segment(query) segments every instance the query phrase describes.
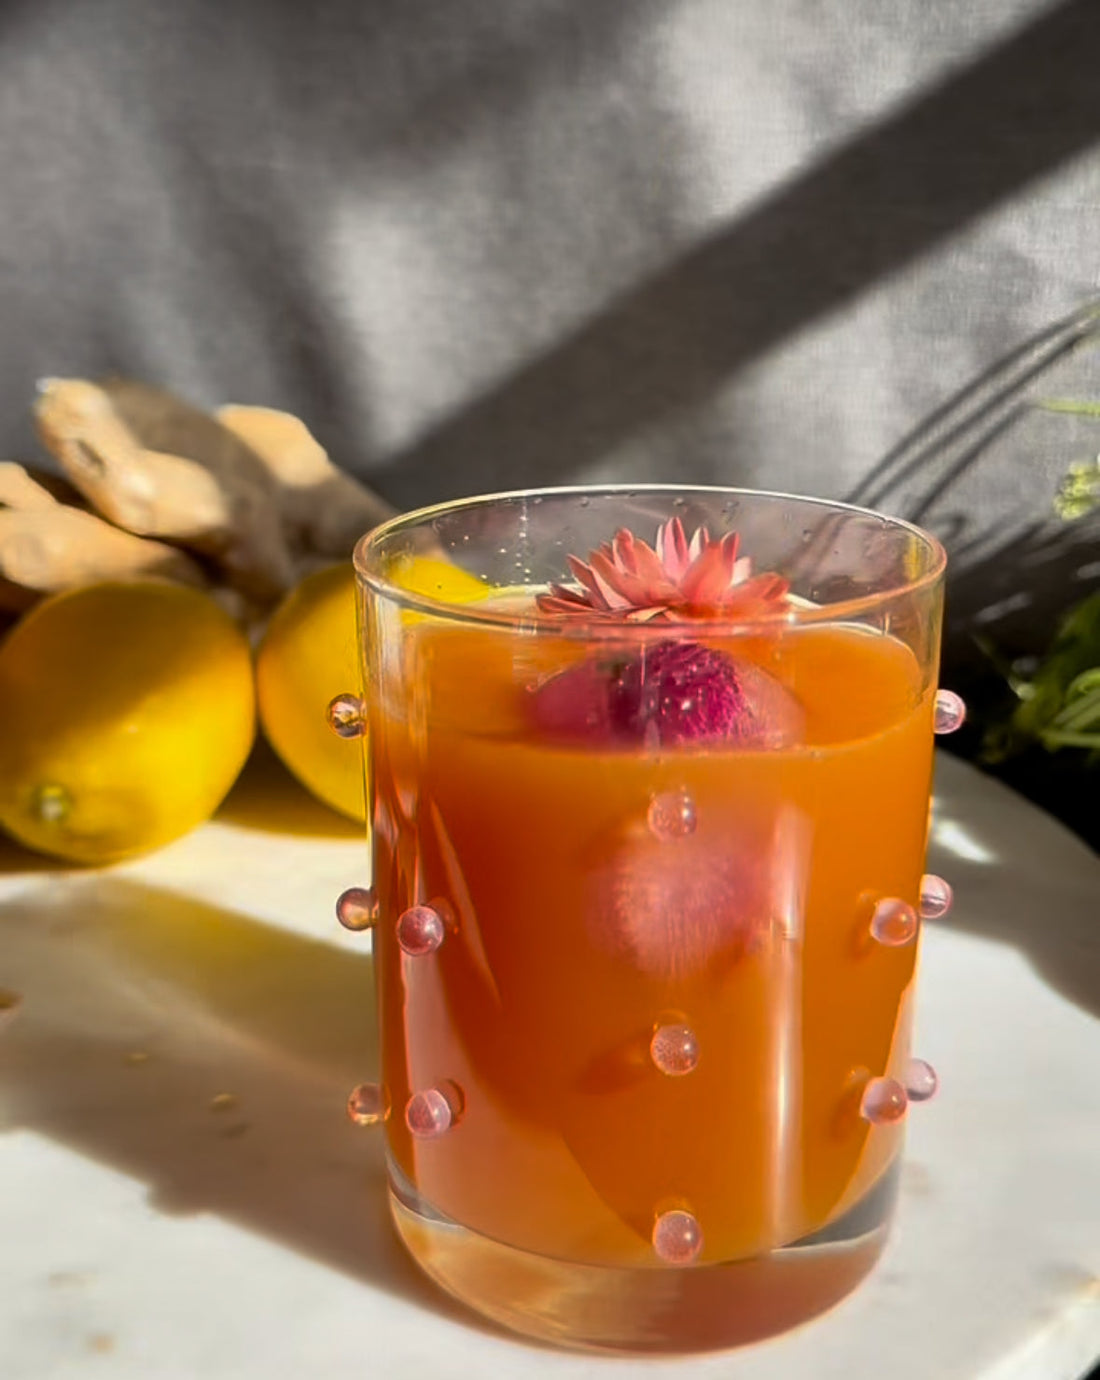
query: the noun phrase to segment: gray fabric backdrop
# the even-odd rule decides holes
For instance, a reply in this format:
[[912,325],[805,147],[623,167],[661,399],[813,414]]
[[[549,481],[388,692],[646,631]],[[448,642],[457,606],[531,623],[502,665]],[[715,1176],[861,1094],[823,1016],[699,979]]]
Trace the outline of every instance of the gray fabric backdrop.
[[[38,375],[121,371],[163,382],[202,403],[263,402],[299,412],[341,462],[402,506],[477,490],[601,477],[699,479],[844,495],[912,514],[945,534],[956,554],[951,656],[963,659],[978,624],[1017,647],[1042,640],[1055,608],[1100,579],[1096,526],[1068,530],[1049,516],[1064,467],[1100,450],[1100,425],[1005,408],[1036,357],[1067,373],[1048,389],[1100,392],[1100,354],[1066,354],[1067,333],[1042,334],[1097,292],[1100,263],[1100,0],[769,0],[317,0],[12,0],[0,6],[0,455],[34,454],[26,408]],[[883,465],[892,447],[961,389],[1036,336],[1040,342],[967,396],[947,420],[948,448],[922,433]]]

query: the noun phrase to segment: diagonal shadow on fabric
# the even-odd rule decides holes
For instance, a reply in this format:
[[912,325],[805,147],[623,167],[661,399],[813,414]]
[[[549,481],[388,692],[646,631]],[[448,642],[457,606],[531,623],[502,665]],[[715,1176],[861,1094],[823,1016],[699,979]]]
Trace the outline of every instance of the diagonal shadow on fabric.
[[380,485],[397,504],[461,495],[467,473],[478,473],[480,485],[554,482],[593,464],[636,433],[709,396],[743,367],[809,323],[853,298],[1100,138],[1100,90],[1093,58],[1100,40],[1100,7],[1092,0],[1071,0],[1043,15],[905,107],[889,115],[660,273],[610,305],[582,328],[392,461],[377,476]]
[[[287,140],[301,194],[325,204],[335,187],[360,178],[369,190],[392,179],[404,184],[463,144],[523,121],[538,96],[568,84],[601,91],[637,31],[663,8],[657,0],[636,0],[629,5],[591,1],[581,10],[563,0],[529,6],[513,17],[505,0],[485,0],[458,16],[390,0],[341,0],[327,9],[320,47],[313,11],[285,0],[246,0],[205,32],[205,42],[220,44],[223,23],[240,33],[265,26],[267,56],[281,75],[282,89],[294,95],[294,120]],[[273,214],[288,189],[272,176],[278,169],[217,154],[217,133],[200,88],[167,128],[165,154],[176,165],[179,183],[202,191],[177,208],[195,241],[213,244],[285,353],[279,404],[303,415],[337,461],[354,469],[358,458],[338,420],[365,406],[363,382],[333,354],[333,303],[302,268],[317,251],[316,243],[302,241],[302,225],[295,216]],[[675,174],[674,136],[658,112],[635,110],[621,117],[641,143],[639,181],[656,185]],[[343,108],[331,93],[361,89],[366,93],[361,117]],[[502,165],[501,197],[507,198],[508,177]],[[274,8],[279,22],[265,25],[265,13]],[[231,120],[233,111],[221,108],[220,119]]]
[[[889,503],[915,520],[924,516],[931,500],[947,487],[940,471],[936,471],[931,491],[924,481],[942,456],[948,455],[963,468],[979,455],[998,432],[1018,418],[1029,392],[1083,346],[1100,341],[1100,299],[1092,300],[1062,319],[1045,326],[1028,339],[1018,343],[922,420],[879,460],[845,497],[850,503],[873,507]],[[910,484],[921,486],[915,503],[899,502],[898,496]]]
[[[1100,304],[1093,302],[1020,344],[967,385],[914,429],[847,496],[849,501],[887,509],[933,530],[946,545],[949,556],[942,681],[965,698],[971,711],[966,726],[946,743],[948,751],[967,757],[981,756],[986,730],[1008,719],[1016,703],[1006,672],[1020,658],[1043,656],[1066,612],[1100,585],[1100,507],[1072,518],[1059,516],[1054,500],[1072,466],[1090,471],[1100,447],[1100,418],[1093,409],[1100,391]],[[1094,846],[1100,845],[1100,832],[1091,777],[1073,750],[1051,755],[1036,746],[994,766],[995,773],[1058,815]]]

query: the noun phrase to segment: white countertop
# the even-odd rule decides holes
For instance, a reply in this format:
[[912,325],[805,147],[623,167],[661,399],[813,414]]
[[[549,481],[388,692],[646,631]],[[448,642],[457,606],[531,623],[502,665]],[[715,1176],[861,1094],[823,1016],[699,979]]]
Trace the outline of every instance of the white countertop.
[[251,768],[218,820],[155,856],[102,872],[64,873],[0,843],[0,986],[23,996],[0,1039],[0,1375],[5,1380],[235,1380],[504,1377],[672,1376],[699,1379],[1077,1380],[1100,1350],[1100,860],[1058,825],[975,771],[940,755],[937,840],[929,866],[956,886],[954,913],[925,931],[917,1050],[941,1072],[941,1096],[913,1110],[897,1228],[872,1278],[827,1316],[764,1345],[712,1356],[651,1361],[587,1357],[528,1347],[482,1325],[424,1282],[390,1233],[384,1200],[381,1136],[345,1121],[345,1093],[374,1070],[369,940],[340,931],[331,908],[342,888],[363,881],[366,853],[357,831],[312,803],[270,763]]

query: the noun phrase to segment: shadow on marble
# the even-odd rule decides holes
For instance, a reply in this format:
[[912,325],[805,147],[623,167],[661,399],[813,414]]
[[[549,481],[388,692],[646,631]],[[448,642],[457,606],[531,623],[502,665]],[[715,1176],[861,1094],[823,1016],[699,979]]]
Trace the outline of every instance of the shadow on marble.
[[7,1095],[2,1129],[25,1127],[148,1184],[150,1205],[163,1213],[213,1213],[334,1268],[463,1322],[478,1324],[420,1276],[391,1229],[386,1203],[382,1129],[354,1128],[345,1116],[346,1096],[354,1084],[372,1076],[377,1055],[372,959],[265,926],[237,913],[120,879],[73,876],[0,908],[3,984],[22,996],[21,1009],[4,1034]]
[[341,815],[315,798],[295,779],[263,738],[259,737],[239,779],[216,814],[220,821],[252,830],[306,837],[325,837],[363,841],[365,836],[363,826]]
[[[7,835],[0,833],[0,875],[55,872],[61,865],[58,860],[29,850]],[[74,867],[74,871],[79,872],[84,870]]]
[[1100,861],[1087,845],[1049,816],[1005,786],[965,764],[941,754],[937,763],[936,816],[927,869],[946,878],[954,888],[955,902],[948,916],[933,923],[1016,947],[1048,984],[1082,1009],[1100,1018]]

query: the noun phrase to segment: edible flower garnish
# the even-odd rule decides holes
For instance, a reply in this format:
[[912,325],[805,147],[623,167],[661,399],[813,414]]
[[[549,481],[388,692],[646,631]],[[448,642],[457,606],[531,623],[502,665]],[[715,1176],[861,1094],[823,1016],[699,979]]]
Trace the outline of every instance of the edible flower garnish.
[[591,619],[632,622],[750,619],[784,610],[790,584],[775,572],[753,575],[750,557],[738,557],[739,535],[731,532],[714,541],[705,527],[698,527],[689,541],[680,518],[674,517],[660,526],[654,548],[624,528],[590,554],[587,562],[571,555],[566,559],[578,585],[551,584],[549,592],[536,598],[540,612]]
[[534,686],[533,713],[541,732],[561,740],[659,747],[721,742],[745,748],[777,749],[797,744],[803,738],[805,717],[801,704],[786,686],[744,656],[700,642],[706,620],[750,620],[786,609],[789,583],[776,573],[753,575],[749,558],[738,556],[738,536],[732,533],[714,541],[702,526],[688,541],[681,519],[673,517],[659,528],[654,548],[624,528],[583,561],[573,555],[567,559],[577,586],[555,585],[537,599],[540,612],[581,620],[629,625],[691,623],[692,633],[681,639],[665,637],[593,656]]

